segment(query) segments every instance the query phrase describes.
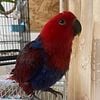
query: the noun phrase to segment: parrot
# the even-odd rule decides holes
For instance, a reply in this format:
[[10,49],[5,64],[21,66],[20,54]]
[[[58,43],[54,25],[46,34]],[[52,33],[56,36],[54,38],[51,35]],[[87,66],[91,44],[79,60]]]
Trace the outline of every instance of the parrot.
[[25,92],[28,95],[32,94],[35,95],[35,91],[40,91],[49,92],[55,95],[55,96],[60,95],[62,95],[62,93],[53,89],[51,86],[52,86],[62,78],[69,69],[70,59],[71,58],[72,46],[75,35],[76,36],[80,35],[82,28],[80,21],[77,18],[71,11],[64,11],[60,13],[59,13],[53,17],[45,24],[40,32],[40,34],[32,41],[31,41],[25,45],[25,46],[20,52],[16,60],[16,63],[14,69],[12,69],[10,78],[11,80],[15,80],[19,85]]

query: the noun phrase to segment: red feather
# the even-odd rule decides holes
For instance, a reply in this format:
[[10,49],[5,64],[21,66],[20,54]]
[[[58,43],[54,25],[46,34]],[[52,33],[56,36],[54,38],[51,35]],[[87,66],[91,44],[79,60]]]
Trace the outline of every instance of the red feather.
[[20,52],[19,56],[18,56],[16,64],[15,69],[12,70],[11,74],[14,74],[9,78],[13,80],[14,80],[19,83],[19,84],[27,94],[33,93],[31,92],[35,89],[33,89],[31,84],[29,83],[31,82],[27,82],[31,79],[32,76],[41,64],[41,62],[42,60],[40,55],[41,49],[36,49],[32,48],[32,44],[30,41],[30,43],[26,45],[24,49]]

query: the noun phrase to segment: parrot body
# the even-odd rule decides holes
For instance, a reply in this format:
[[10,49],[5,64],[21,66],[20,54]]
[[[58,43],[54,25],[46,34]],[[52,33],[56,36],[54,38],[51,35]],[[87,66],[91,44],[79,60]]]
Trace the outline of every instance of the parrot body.
[[67,11],[63,12],[54,17],[45,25],[40,34],[34,41],[28,43],[19,54],[18,58],[17,59],[15,68],[13,69],[11,73],[13,75],[9,78],[12,79],[19,83],[19,86],[23,88],[23,89],[27,94],[31,94],[33,91],[37,90],[47,91],[55,94],[58,93],[58,94],[60,93],[56,91],[50,88],[50,87],[58,81],[59,81],[69,68],[70,57],[72,49],[72,42],[74,38],[77,34],[81,32],[81,26],[78,20],[76,20],[76,17],[70,12],[65,12]]

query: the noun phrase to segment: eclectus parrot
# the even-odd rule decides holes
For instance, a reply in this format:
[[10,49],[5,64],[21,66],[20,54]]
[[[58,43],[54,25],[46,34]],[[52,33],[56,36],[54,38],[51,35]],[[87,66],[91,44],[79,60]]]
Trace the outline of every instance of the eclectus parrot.
[[72,12],[68,11],[63,11],[65,12],[60,13],[49,20],[44,26],[38,37],[33,41],[30,42],[22,49],[17,58],[15,67],[12,71],[11,74],[13,75],[9,78],[19,83],[19,85],[28,95],[33,93],[35,96],[35,91],[40,91],[38,90],[50,92],[56,95],[59,94],[61,95],[61,93],[57,91],[52,89],[51,86],[55,84],[56,82],[60,80],[69,68],[70,58],[72,50],[72,43],[75,36],[80,34],[82,28],[80,23],[76,17]]

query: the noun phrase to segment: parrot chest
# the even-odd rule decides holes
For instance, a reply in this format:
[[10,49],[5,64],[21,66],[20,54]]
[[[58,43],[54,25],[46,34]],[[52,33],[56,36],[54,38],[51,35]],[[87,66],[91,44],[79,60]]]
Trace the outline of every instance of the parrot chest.
[[33,77],[31,81],[32,83],[33,88],[37,90],[43,90],[47,89],[54,84],[59,80],[60,80],[65,73],[66,72],[62,72],[55,70],[45,67],[43,68],[39,71],[35,77]]

